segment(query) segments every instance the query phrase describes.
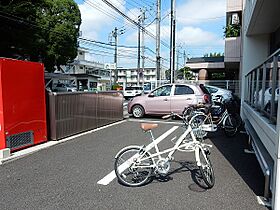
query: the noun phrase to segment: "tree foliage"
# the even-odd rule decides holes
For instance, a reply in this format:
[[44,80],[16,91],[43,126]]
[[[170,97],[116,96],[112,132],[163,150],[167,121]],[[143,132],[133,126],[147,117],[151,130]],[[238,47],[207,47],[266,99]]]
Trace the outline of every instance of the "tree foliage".
[[186,67],[184,67],[179,70],[177,78],[179,79],[190,80],[194,79],[194,77],[191,71],[190,67],[184,66]]
[[209,53],[204,54],[204,57],[219,57],[224,56],[224,53],[220,53],[219,51],[219,53],[215,52],[213,53],[211,53],[207,54]]
[[229,24],[225,27],[224,28],[224,37],[227,38],[232,37],[236,37],[240,36],[241,26],[240,24]]
[[33,61],[42,61],[48,71],[53,71],[55,66],[63,65],[71,61],[76,57],[78,44],[77,39],[81,22],[81,15],[78,7],[74,0],[12,0],[8,1],[0,1],[0,11],[1,31],[5,31],[0,42],[0,56],[25,59]]

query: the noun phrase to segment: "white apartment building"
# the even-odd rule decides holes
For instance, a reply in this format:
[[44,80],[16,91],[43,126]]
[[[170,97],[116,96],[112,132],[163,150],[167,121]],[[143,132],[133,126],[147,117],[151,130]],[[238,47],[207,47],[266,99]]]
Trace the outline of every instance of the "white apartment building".
[[[137,68],[118,68],[118,78],[117,82],[124,87],[131,86],[135,86],[139,85],[142,86],[142,85],[147,83],[156,84],[157,80],[156,69],[155,67],[145,67],[144,71],[141,69],[139,72],[139,83],[138,80],[138,72]],[[164,79],[165,77],[165,75],[163,71],[161,71],[161,78]]]
[[237,2],[243,6],[243,12],[241,38],[241,77],[242,81],[241,90],[241,113],[242,117],[245,122],[245,127],[251,141],[252,147],[261,167],[265,177],[264,202],[276,210],[280,209],[280,151],[279,147],[280,133],[280,117],[279,92],[280,44],[280,0],[237,0],[239,1],[228,0],[228,2]]

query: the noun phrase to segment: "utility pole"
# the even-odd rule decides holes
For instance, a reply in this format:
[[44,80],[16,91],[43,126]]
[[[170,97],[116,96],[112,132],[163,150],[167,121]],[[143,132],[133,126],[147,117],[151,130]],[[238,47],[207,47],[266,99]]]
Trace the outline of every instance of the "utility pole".
[[177,57],[176,61],[177,59],[176,66],[176,71],[180,70],[179,69],[179,55],[180,51],[179,50],[179,45],[177,48]]
[[[184,66],[183,67],[187,66],[186,65],[186,54],[185,49],[183,55],[184,62]],[[184,82],[186,79],[185,71],[183,72],[184,76],[183,74],[184,78]]]
[[117,64],[117,39],[118,33],[117,35],[118,30],[116,26],[114,30],[112,33],[112,35],[115,39],[115,48],[114,61],[115,65],[114,78],[114,82],[112,83],[116,84],[118,79],[118,75]]
[[175,59],[175,40],[176,22],[175,18],[176,16],[176,0],[171,0],[171,27],[170,44],[170,83],[174,83],[174,77]]
[[161,0],[157,0],[157,9],[156,26],[156,68],[157,80],[156,84],[158,87],[158,83],[160,79],[160,31],[161,15]]
[[[144,29],[143,25],[145,18],[145,13],[146,9],[141,9],[142,14],[138,16],[138,55],[137,72],[137,86],[141,85],[140,84],[140,74],[141,72],[143,76],[144,70],[144,46]],[[142,71],[140,68],[140,63],[141,57],[140,52],[141,54],[141,47],[142,49]],[[140,38],[141,39],[142,39],[142,46],[141,43]],[[141,30],[142,32],[142,38],[141,36]],[[143,77],[142,78],[143,80]]]
[[144,34],[145,36],[144,31],[145,33],[144,29],[145,30],[144,26],[144,22],[146,18],[145,14],[146,10],[146,9],[145,7],[142,11],[141,9],[142,13],[142,22],[141,20],[142,26],[142,57],[141,55],[142,59],[142,70],[139,72],[141,72],[142,82],[142,87],[144,87],[144,79],[145,63],[145,44],[144,40],[145,38]]
[[140,41],[141,29],[140,25],[141,27],[141,15],[139,15],[138,18],[138,55],[137,70],[137,86],[139,86],[140,74],[139,76],[140,70]]
[[[118,72],[117,65],[118,61],[117,54],[118,53],[117,50],[118,35],[121,35],[125,33],[125,30],[121,29],[118,33],[118,29],[116,26],[115,28],[110,34],[110,36],[114,37],[115,41],[114,42],[115,47],[114,60],[115,66],[114,73],[113,84],[117,84],[118,78]],[[111,82],[111,75],[110,77],[110,84]],[[110,43],[111,43],[111,39],[109,38]]]

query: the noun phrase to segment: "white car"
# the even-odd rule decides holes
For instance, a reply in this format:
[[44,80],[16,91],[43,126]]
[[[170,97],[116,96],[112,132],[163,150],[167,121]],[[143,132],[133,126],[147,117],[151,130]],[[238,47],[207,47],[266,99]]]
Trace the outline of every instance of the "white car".
[[143,87],[141,86],[134,86],[132,87],[126,87],[123,91],[124,98],[127,99],[134,97],[138,95],[141,95],[143,92]]
[[218,96],[222,96],[224,101],[228,101],[229,99],[233,98],[232,91],[226,89],[220,88],[215,86],[205,85],[205,87],[211,95],[212,96],[212,100],[216,100],[214,99]]
[[77,90],[77,88],[78,87],[67,84],[61,83],[57,83],[57,84],[54,88],[54,92],[76,92]]

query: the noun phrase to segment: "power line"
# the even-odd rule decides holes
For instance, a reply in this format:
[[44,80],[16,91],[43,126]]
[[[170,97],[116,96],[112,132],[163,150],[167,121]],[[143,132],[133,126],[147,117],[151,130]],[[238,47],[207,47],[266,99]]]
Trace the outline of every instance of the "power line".
[[109,13],[106,11],[101,7],[99,6],[101,5],[95,4],[92,2],[87,0],[83,0],[84,2],[85,3],[101,12],[102,13],[106,15],[119,22],[122,22],[122,19],[119,19],[119,17],[114,15],[114,14]]
[[[101,0],[110,7],[112,8],[118,13],[126,19],[135,25],[141,28],[144,32],[145,33],[152,38],[156,39],[155,35],[150,32],[149,31],[145,29],[146,28],[142,26],[134,20],[130,18],[116,7],[110,2],[107,0]],[[162,45],[163,45],[168,48],[170,48],[168,44],[162,41],[161,40]]]

